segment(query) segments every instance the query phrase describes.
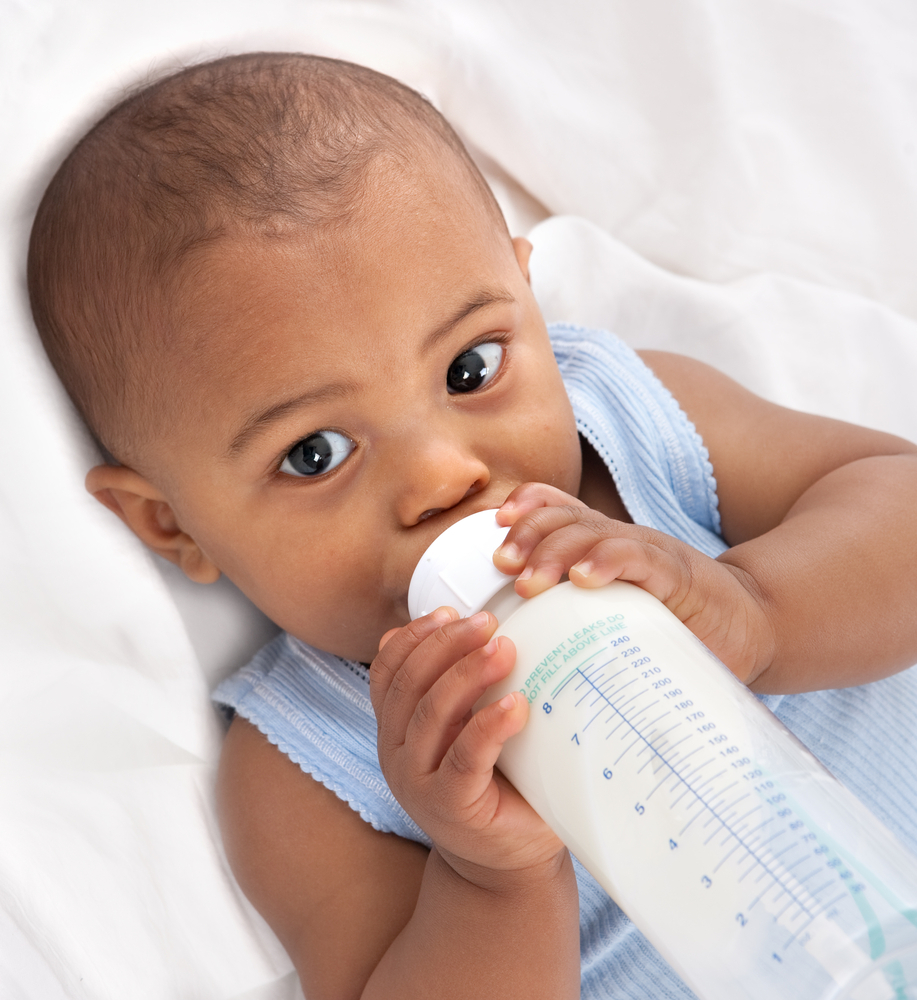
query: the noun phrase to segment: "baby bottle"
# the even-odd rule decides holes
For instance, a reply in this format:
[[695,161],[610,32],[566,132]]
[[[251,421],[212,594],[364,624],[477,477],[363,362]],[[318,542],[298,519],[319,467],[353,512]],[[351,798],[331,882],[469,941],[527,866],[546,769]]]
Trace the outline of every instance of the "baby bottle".
[[509,678],[487,691],[487,703],[516,689],[526,696],[531,711],[525,729],[507,743],[498,761],[501,770],[702,1000],[840,1000],[917,1000],[917,861],[663,604],[636,586],[618,581],[593,591],[564,582],[528,600],[515,594],[512,578],[497,571],[491,557],[507,533],[488,510],[458,521],[435,540],[417,566],[410,585],[409,606],[413,618],[448,604],[465,616],[488,609],[517,647],[517,662]]

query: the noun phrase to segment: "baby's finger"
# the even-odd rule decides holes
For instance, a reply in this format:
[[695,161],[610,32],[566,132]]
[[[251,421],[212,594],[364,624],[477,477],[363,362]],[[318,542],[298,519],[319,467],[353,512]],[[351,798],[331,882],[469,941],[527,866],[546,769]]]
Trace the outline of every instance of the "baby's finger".
[[379,652],[373,661],[370,670],[370,698],[377,714],[387,694],[394,677],[412,651],[427,637],[445,624],[457,618],[459,614],[451,608],[442,607],[421,618],[416,619],[405,626],[387,631],[380,641]]
[[394,635],[401,631],[402,626],[391,629],[384,633],[379,641],[378,648],[379,652]]
[[566,493],[557,488],[544,483],[530,482],[516,487],[507,497],[497,512],[497,522],[505,526],[512,525],[528,512],[543,507],[586,506],[576,497]]
[[600,541],[577,563],[569,569],[569,578],[575,585],[586,588],[599,587],[617,579],[633,583],[650,593],[680,616],[695,612],[684,607],[684,603],[694,584],[697,572],[693,550],[679,542],[662,536],[651,540],[633,537],[607,538]]
[[496,626],[496,620],[489,613],[482,612],[466,619],[456,618],[430,631],[403,656],[401,648],[387,655],[401,637],[392,637],[374,661],[370,673],[372,691],[374,671],[379,671],[378,687],[373,694],[373,704],[378,723],[380,756],[384,757],[403,745],[408,726],[420,702],[439,678],[464,657],[488,642]]
[[569,504],[564,506],[543,507],[529,511],[513,524],[504,541],[494,555],[494,564],[503,572],[513,575],[523,574],[520,579],[526,580],[538,571],[544,577],[542,589],[554,584],[602,538],[619,524],[585,507]]
[[487,823],[496,808],[499,791],[493,780],[493,770],[505,742],[522,730],[528,717],[528,705],[524,696],[517,692],[513,692],[475,713],[449,748],[439,766],[439,778],[443,787],[451,789],[456,802],[464,803],[465,821]]
[[464,657],[442,675],[419,702],[405,734],[405,747],[408,755],[421,774],[436,771],[449,747],[462,731],[469,719],[473,708],[491,686],[506,677],[515,663],[515,647],[507,637],[498,637]]

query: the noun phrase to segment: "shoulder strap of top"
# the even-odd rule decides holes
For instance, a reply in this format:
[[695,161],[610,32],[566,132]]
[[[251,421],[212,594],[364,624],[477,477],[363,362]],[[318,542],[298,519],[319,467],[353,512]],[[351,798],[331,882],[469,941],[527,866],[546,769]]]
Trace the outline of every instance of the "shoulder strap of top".
[[220,684],[212,698],[253,723],[273,744],[352,807],[372,827],[429,845],[429,839],[397,802],[383,778],[377,759],[376,743],[377,727],[369,696],[368,670],[362,665],[316,650],[283,632],[260,651],[247,666]]
[[579,431],[609,467],[623,502],[636,523],[652,527],[682,539],[710,556],[718,555],[727,547],[721,538],[716,485],[707,451],[697,432],[674,398],[633,350],[610,333],[556,323],[549,328],[552,344],[573,407]]

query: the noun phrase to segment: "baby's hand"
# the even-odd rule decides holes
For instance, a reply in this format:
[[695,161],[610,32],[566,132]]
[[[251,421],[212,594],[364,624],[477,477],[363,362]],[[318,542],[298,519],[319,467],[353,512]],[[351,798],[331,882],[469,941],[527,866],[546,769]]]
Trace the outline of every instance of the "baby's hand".
[[378,749],[381,768],[397,800],[433,841],[447,862],[468,880],[486,885],[494,871],[518,872],[549,863],[564,849],[558,839],[494,766],[504,742],[522,729],[528,715],[525,697],[513,693],[471,715],[471,709],[489,686],[508,675],[515,661],[515,650],[509,638],[491,639],[497,620],[483,612],[463,620],[451,609],[443,608],[385,635],[371,669],[371,696],[378,723]]
[[512,492],[496,516],[500,524],[513,526],[493,559],[497,567],[508,574],[519,574],[515,586],[521,596],[532,597],[557,583],[566,575],[578,587],[596,588],[618,579],[634,583],[660,600],[748,685],[772,662],[776,645],[767,612],[750,578],[739,569],[714,560],[677,539],[649,528],[613,520],[586,507],[577,499],[545,484],[524,484]]

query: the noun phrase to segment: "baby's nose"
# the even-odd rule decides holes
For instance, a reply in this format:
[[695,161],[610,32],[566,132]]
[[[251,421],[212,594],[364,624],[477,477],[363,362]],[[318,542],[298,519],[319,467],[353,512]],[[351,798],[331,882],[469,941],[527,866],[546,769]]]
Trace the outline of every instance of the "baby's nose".
[[453,447],[434,447],[425,448],[422,455],[416,455],[401,484],[402,491],[399,502],[399,512],[403,525],[412,526],[455,506],[463,500],[485,489],[491,478],[487,465],[468,451]]
[[[443,512],[446,508],[442,507],[437,507],[428,509],[421,514],[418,519],[418,523],[424,521],[429,518]],[[483,484],[476,482],[468,489],[462,499],[472,496],[483,488]]]

